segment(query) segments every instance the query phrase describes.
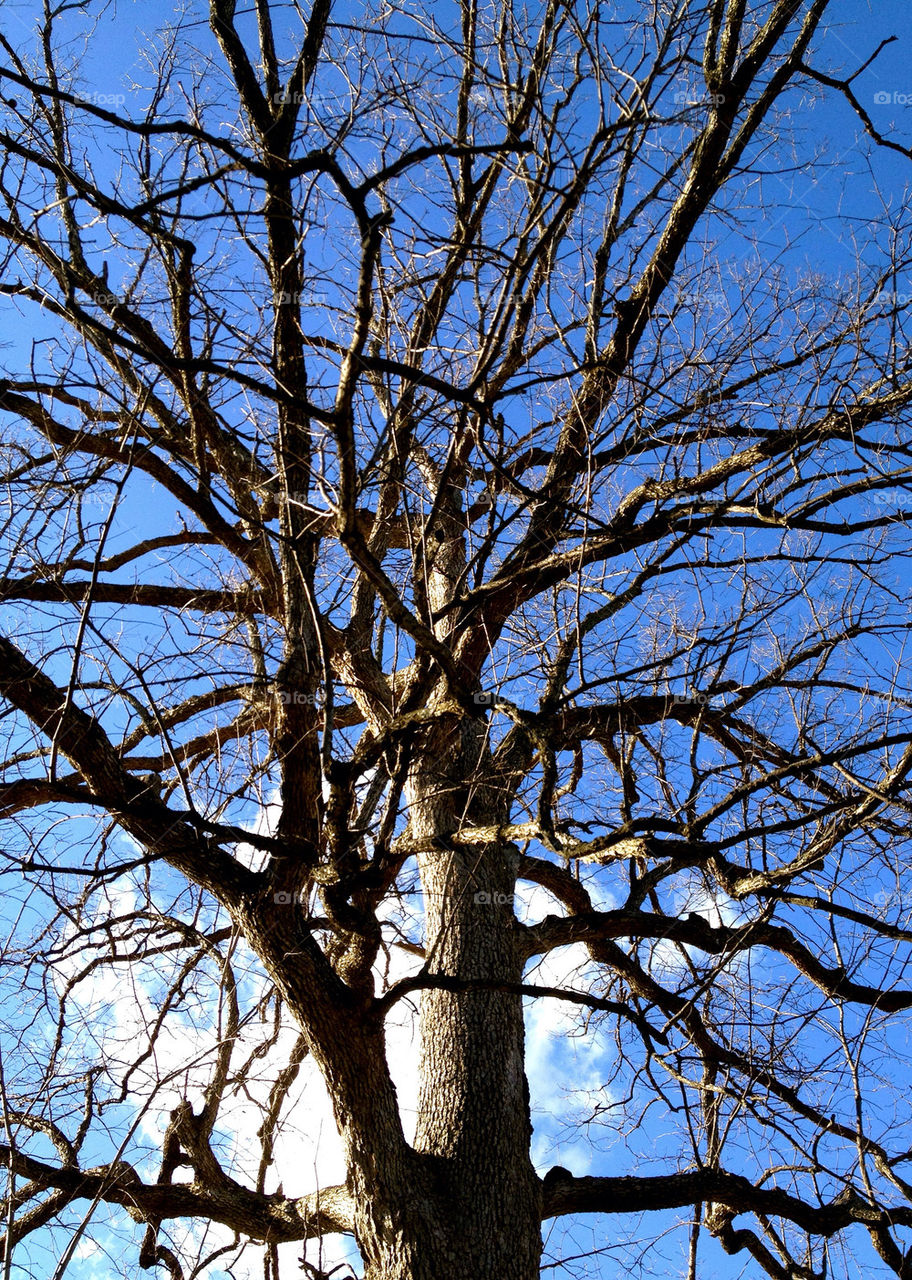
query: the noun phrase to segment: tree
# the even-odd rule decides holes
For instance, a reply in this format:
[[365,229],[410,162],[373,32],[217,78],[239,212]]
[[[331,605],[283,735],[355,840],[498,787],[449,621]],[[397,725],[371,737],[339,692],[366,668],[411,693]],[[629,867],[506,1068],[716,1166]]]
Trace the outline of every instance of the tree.
[[[207,22],[192,8],[143,44],[145,73],[104,5],[43,1],[31,36],[12,9],[2,39],[2,291],[10,335],[1,387],[6,550],[0,672],[5,728],[5,969],[16,984],[2,1002],[6,1277],[76,1268],[82,1243],[132,1225],[131,1244],[106,1274],[243,1275],[242,1252],[276,1280],[292,1245],[314,1277],[331,1265],[312,1246],[337,1232],[355,1239],[367,1280],[534,1280],[543,1265],[541,1224],[600,1222],[603,1266],[632,1220],[642,1240],[622,1256],[693,1278],[731,1253],[739,1271],[793,1280],[868,1272],[912,1276],[906,1041],[909,1023],[910,618],[902,580],[912,471],[907,215],[887,191],[875,228],[852,252],[852,212],[840,205],[823,272],[781,192],[798,172],[836,193],[822,128],[858,145],[854,163],[897,191],[910,150],[861,90],[889,54],[860,22],[834,52],[835,0],[597,5],[330,6],[213,0]],[[558,1134],[530,1105],[523,1023],[544,1005],[571,1014],[605,1066],[586,1121],[598,1169],[533,1164],[532,1131]],[[278,1150],[307,1063],[325,1082],[347,1173],[337,1186]],[[388,1039],[415,1006],[418,1085],[413,1133]],[[230,1142],[239,1104],[259,1109],[257,1135]],[[670,1230],[687,1255],[659,1263],[656,1242]]]

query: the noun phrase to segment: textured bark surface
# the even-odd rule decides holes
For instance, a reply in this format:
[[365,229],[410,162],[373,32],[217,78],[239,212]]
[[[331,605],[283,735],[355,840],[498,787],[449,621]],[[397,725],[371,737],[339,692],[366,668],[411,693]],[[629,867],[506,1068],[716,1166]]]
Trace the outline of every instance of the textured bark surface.
[[539,1180],[531,1164],[529,1098],[524,1066],[524,1033],[521,996],[485,989],[485,983],[519,983],[523,964],[512,907],[519,859],[514,847],[498,843],[461,849],[448,848],[450,836],[467,822],[484,826],[500,818],[486,790],[484,723],[463,717],[436,731],[419,753],[411,785],[412,828],[419,841],[437,846],[420,857],[427,936],[427,970],[465,982],[466,991],[425,990],[422,997],[420,1027],[420,1094],[415,1145],[434,1169],[440,1204],[437,1267],[421,1271],[421,1276],[478,1276],[530,1280],[539,1275],[541,1202]]

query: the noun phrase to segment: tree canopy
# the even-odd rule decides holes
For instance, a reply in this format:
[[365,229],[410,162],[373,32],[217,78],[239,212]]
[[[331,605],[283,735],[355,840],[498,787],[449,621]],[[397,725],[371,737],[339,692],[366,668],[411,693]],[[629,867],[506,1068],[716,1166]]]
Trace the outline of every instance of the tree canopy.
[[2,974],[0,1088],[5,1195],[3,1277],[258,1277],[363,1275],[366,1280],[517,1280],[588,1276],[912,1277],[912,1123],[906,1062],[912,1003],[910,528],[912,517],[912,248],[904,192],[912,144],[900,125],[902,49],[885,26],[902,8],[825,0],[380,4],[212,0],[211,8],[30,0],[0,12],[0,466],[5,561],[0,576]]

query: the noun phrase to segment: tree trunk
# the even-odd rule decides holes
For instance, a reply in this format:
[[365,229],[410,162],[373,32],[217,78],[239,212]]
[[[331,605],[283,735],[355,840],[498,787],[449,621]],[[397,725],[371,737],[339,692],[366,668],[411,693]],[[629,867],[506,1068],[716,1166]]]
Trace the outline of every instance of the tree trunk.
[[410,782],[410,822],[414,835],[434,838],[440,850],[423,856],[420,865],[426,912],[427,970],[465,983],[467,990],[432,990],[423,992],[420,1025],[421,1054],[413,1204],[397,1238],[366,1248],[366,1280],[538,1280],[540,1272],[540,1183],[531,1164],[529,1096],[525,1073],[522,998],[484,985],[521,982],[522,968],[513,920],[513,897],[518,856],[512,845],[447,848],[447,836],[466,823],[498,821],[496,799],[481,779],[488,759],[484,723],[454,718],[430,734]]

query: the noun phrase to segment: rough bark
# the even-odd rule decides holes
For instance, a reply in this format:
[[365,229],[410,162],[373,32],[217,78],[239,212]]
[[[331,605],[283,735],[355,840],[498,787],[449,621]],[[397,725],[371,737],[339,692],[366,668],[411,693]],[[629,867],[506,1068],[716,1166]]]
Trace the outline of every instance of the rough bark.
[[410,831],[431,848],[419,857],[426,924],[426,971],[466,983],[466,990],[428,990],[422,994],[420,1026],[420,1090],[415,1145],[432,1169],[437,1198],[435,1244],[415,1272],[390,1259],[387,1271],[377,1270],[376,1280],[443,1277],[452,1280],[468,1275],[515,1280],[532,1280],[540,1274],[540,1183],[530,1160],[529,1092],[525,1075],[522,1000],[518,995],[472,987],[476,984],[521,982],[523,958],[512,906],[519,860],[515,847],[497,842],[470,848],[454,847],[449,837],[464,823],[497,819],[482,783],[487,762],[484,720],[459,717],[434,728],[418,754],[410,785]]

